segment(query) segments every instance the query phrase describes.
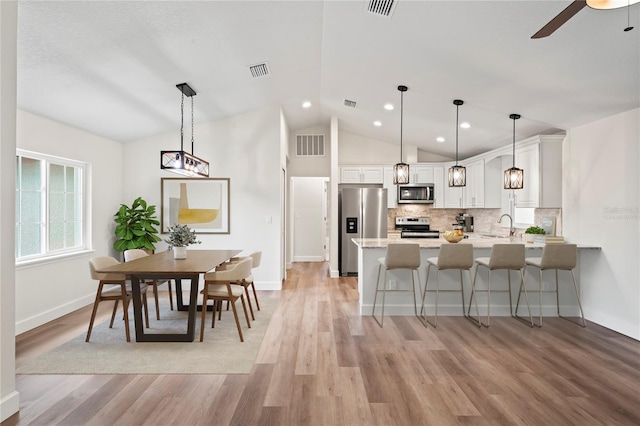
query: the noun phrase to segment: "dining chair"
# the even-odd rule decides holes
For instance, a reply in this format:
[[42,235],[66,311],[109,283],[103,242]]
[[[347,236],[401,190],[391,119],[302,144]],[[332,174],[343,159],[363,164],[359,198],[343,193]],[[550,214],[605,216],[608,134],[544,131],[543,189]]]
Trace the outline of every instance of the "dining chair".
[[252,267],[248,276],[243,279],[240,283],[244,288],[245,294],[251,315],[252,319],[255,320],[254,312],[248,288],[251,287],[257,310],[260,310],[257,294],[254,282],[254,278],[251,271],[260,266],[261,261],[262,251],[258,250],[251,253],[247,256],[242,256],[231,258],[229,262],[223,264],[223,269],[240,261],[250,258],[252,259]]
[[[167,283],[169,296],[170,309],[173,310],[173,299],[171,281],[170,279],[166,280],[145,280],[145,284],[152,286],[156,310],[156,319],[160,321],[160,313],[158,295],[158,286]],[[127,262],[144,257],[150,255],[145,251],[141,249],[129,249],[124,252],[124,256],[125,262]]]
[[204,287],[201,292],[202,296],[202,302],[200,340],[202,342],[204,338],[204,331],[208,300],[214,300],[211,327],[215,329],[215,322],[216,310],[218,313],[218,319],[221,319],[222,302],[226,301],[230,302],[233,312],[236,325],[241,342],[245,342],[242,332],[237,312],[236,301],[241,300],[248,328],[252,328],[251,327],[244,298],[244,291],[240,284],[241,281],[250,274],[252,263],[252,257],[248,258],[230,265],[227,265],[224,269],[218,270],[204,274]]
[[[471,286],[471,269],[474,263],[473,254],[473,248],[472,244],[442,244],[440,248],[438,256],[427,258],[427,273],[422,300],[422,304],[420,317],[427,323],[431,324],[433,327],[437,327],[439,292],[461,292],[462,312],[466,317],[463,276],[463,270],[468,271],[469,283]],[[439,282],[440,271],[446,270],[458,270],[460,275],[460,289],[449,289],[441,290]],[[435,292],[435,308],[434,321],[430,322],[425,312],[425,307],[426,297],[428,292]],[[430,271],[433,266],[436,270],[436,281],[434,291],[428,288]]]
[[[391,243],[387,245],[385,257],[379,258],[378,270],[372,315],[381,328],[383,327],[385,303],[387,293],[409,292],[413,294],[415,315],[419,318],[417,309],[416,292],[416,283],[414,275],[418,275],[418,286],[420,286],[419,273],[419,268],[421,264],[420,255],[420,248],[419,244],[411,243]],[[412,284],[411,289],[390,289],[387,283],[387,272],[391,270],[403,270],[409,270],[411,274]],[[382,298],[381,317],[379,321],[375,314],[378,292],[383,292]],[[382,268],[384,268],[384,276],[382,288],[380,288],[380,276]]]
[[[107,256],[93,257],[89,261],[91,278],[99,281],[85,342],[89,342],[99,303],[103,301],[114,301],[114,305],[111,317],[109,328],[113,327],[114,320],[119,301],[122,301],[123,307],[124,322],[126,337],[126,341],[130,343],[130,336],[128,310],[128,306],[132,296],[131,284],[127,282],[125,274],[111,273],[100,273],[96,271],[121,263],[115,258]],[[149,327],[149,320],[146,294],[147,288],[147,284],[141,283],[140,289],[145,316],[146,326]]]
[[[524,244],[494,244],[491,251],[490,257],[480,257],[475,259],[476,268],[472,285],[472,290],[471,299],[467,311],[467,315],[471,320],[470,313],[471,303],[479,292],[487,292],[487,319],[486,323],[481,323],[479,312],[477,312],[477,324],[490,327],[491,298],[491,281],[492,271],[499,270],[506,270],[507,274],[508,289],[502,290],[493,290],[493,293],[508,293],[509,299],[510,314],[515,317],[513,311],[510,271],[518,271],[520,276],[520,290],[524,289],[526,303],[529,310],[530,327],[534,327],[530,309],[528,296],[524,282],[525,252]],[[476,279],[480,265],[488,269],[488,282],[486,290],[478,290],[476,286]]]
[[[558,270],[570,271],[572,276],[574,289],[576,295],[581,318],[581,323],[576,324],[586,328],[586,324],[577,286],[574,270],[577,264],[577,244],[548,244],[543,247],[542,257],[526,258],[526,266],[531,266],[539,269],[539,320],[538,327],[542,327],[543,320],[542,309],[542,293],[547,292],[555,292],[556,296],[557,311],[558,317],[569,320],[560,314],[560,309],[558,281]],[[555,270],[555,279],[556,283],[555,290],[544,291],[542,288],[542,276],[544,270]],[[520,299],[520,292],[516,305],[516,313],[517,315]]]

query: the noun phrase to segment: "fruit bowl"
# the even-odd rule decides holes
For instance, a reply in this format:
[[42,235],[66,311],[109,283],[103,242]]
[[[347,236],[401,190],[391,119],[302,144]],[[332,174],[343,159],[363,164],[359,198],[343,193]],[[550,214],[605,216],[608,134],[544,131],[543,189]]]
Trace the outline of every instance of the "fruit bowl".
[[464,239],[464,234],[460,231],[445,231],[443,234],[443,238],[449,242],[452,243],[457,243],[463,239]]

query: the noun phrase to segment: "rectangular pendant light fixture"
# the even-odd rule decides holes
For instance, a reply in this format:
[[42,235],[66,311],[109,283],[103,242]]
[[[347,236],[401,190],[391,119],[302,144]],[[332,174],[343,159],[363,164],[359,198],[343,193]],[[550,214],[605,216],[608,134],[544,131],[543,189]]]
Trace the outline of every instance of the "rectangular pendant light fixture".
[[512,167],[504,171],[504,189],[522,189],[524,181],[524,170],[515,167],[515,123],[517,119],[522,117],[518,114],[512,114],[509,116],[513,121],[513,160]]
[[[180,133],[181,145],[180,150],[171,150],[161,151],[161,169],[170,171],[184,176],[195,177],[209,177],[209,163],[193,154],[194,142],[193,97],[197,93],[186,83],[182,83],[175,86],[182,92],[181,103],[181,126]],[[191,153],[184,151],[183,142],[184,100],[184,96],[191,97],[191,123],[192,127],[191,134]]]

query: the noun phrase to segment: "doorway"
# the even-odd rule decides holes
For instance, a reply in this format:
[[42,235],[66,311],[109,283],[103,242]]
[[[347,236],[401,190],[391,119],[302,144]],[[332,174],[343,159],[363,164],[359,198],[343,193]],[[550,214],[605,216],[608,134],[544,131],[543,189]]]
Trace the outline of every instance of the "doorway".
[[292,230],[293,252],[292,261],[297,262],[308,261],[322,261],[326,260],[327,230],[327,184],[330,178],[324,177],[291,177],[291,192]]

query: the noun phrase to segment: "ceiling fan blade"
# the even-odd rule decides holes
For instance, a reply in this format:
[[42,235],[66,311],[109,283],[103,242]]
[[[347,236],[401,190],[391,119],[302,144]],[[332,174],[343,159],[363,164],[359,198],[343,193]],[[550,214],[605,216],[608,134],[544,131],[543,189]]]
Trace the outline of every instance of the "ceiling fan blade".
[[550,35],[571,18],[586,6],[586,0],[575,0],[567,7],[531,37],[533,39],[537,39],[546,37]]

